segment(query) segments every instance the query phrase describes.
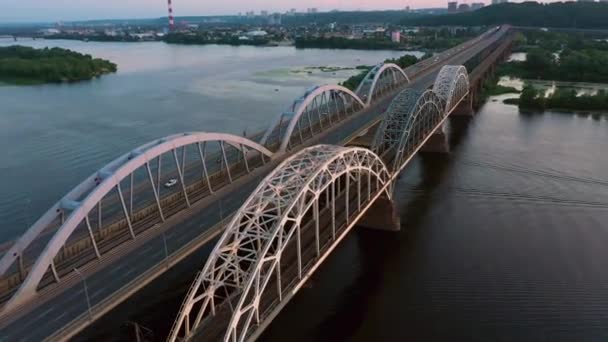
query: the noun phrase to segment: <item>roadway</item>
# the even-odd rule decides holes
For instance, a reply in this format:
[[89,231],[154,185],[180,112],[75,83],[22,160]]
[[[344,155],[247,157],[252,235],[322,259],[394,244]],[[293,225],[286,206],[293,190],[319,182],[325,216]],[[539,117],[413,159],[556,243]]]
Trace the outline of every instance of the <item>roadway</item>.
[[[83,268],[88,292],[92,306],[103,301],[144,272],[164,262],[165,258],[165,240],[169,255],[202,234],[208,234],[211,228],[215,229],[212,236],[219,234],[222,229],[215,224],[230,213],[238,209],[244,201],[258,184],[260,179],[274,168],[281,160],[276,160],[256,170],[249,177],[244,177],[225,187],[213,195],[201,200],[190,208],[168,219],[158,233],[136,241],[130,246],[130,250],[117,250],[113,262],[109,264],[103,260],[97,261]],[[42,340],[79,317],[86,317],[87,305],[83,283],[76,275],[64,281],[62,289],[49,292],[48,298],[43,298],[23,309],[13,319],[5,318],[0,322],[3,326],[0,339],[36,341]],[[347,142],[380,118],[398,91],[396,91],[380,100],[376,104],[318,135],[299,148],[317,144],[343,144]],[[416,89],[425,89],[432,86],[441,66],[445,64],[463,64],[494,42],[496,38],[495,34],[486,37],[471,47],[457,52],[452,51],[449,56],[440,55],[440,61],[445,58],[444,62],[420,73],[409,86]]]

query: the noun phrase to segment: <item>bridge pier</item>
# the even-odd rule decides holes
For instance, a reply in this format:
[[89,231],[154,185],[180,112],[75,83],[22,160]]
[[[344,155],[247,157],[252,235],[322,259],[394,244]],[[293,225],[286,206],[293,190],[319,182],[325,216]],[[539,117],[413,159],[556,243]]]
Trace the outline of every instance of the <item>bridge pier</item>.
[[394,201],[384,195],[375,200],[375,201],[365,214],[359,221],[357,225],[365,228],[372,229],[390,231],[400,231],[400,219],[395,201]]
[[465,116],[470,117],[474,116],[474,112],[473,105],[475,94],[473,93],[469,93],[453,110],[451,114],[453,116]]
[[448,138],[445,127],[445,123],[440,127],[442,128],[437,129],[421,148],[420,152],[439,153],[449,153],[449,145]]

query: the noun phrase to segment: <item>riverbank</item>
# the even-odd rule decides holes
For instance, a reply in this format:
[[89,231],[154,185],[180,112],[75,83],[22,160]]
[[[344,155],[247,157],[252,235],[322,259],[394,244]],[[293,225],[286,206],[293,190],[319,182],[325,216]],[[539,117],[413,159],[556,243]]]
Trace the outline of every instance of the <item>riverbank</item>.
[[74,82],[92,79],[108,73],[113,73],[117,71],[117,65],[107,60],[91,57],[91,56],[60,48],[40,49],[15,45],[7,47],[0,47],[0,82],[15,85],[30,85],[50,83]]

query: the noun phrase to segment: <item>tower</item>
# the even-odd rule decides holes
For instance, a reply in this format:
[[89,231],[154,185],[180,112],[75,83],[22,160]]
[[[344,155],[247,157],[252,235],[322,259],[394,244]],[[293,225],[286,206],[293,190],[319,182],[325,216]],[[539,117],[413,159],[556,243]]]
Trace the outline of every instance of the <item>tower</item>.
[[172,30],[174,29],[174,21],[172,5],[172,0],[168,0],[168,13],[169,25],[169,29]]

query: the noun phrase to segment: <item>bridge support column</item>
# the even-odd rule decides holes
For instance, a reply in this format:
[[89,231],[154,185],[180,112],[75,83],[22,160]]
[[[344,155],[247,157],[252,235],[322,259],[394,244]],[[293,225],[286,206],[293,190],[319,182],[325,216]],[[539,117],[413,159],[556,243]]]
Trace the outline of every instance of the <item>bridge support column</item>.
[[439,153],[449,153],[449,145],[448,138],[445,127],[444,123],[440,128],[436,130],[433,134],[426,142],[422,147],[420,151],[422,152]]
[[466,98],[461,101],[459,105],[455,108],[454,109],[451,114],[453,116],[466,116],[470,117],[474,115],[473,104],[474,94],[470,93],[468,94]]
[[381,196],[376,200],[359,221],[357,225],[365,228],[372,229],[390,231],[400,231],[400,219],[396,205],[394,201],[385,196]]

